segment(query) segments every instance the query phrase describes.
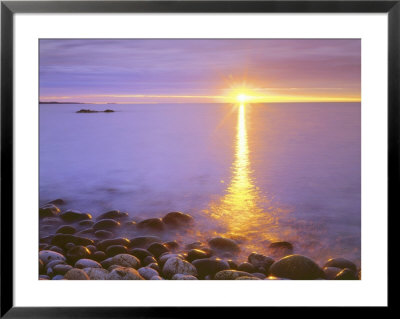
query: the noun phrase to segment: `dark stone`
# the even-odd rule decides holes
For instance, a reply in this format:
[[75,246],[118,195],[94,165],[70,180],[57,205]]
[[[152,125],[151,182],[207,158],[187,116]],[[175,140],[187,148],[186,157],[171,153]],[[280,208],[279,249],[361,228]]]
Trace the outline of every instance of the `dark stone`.
[[162,243],[162,241],[159,237],[153,236],[140,236],[142,237],[138,237],[131,239],[130,244],[128,247],[133,248],[146,248],[151,244],[156,242],[161,243]]
[[153,257],[151,256],[147,256],[143,259],[142,264],[144,266],[146,266],[150,264],[155,263],[157,264],[157,260]]
[[77,231],[76,230],[73,226],[67,225],[66,225],[59,227],[56,231],[56,233],[67,234],[73,234]]
[[134,248],[129,250],[129,254],[130,254],[136,257],[141,261],[148,256],[154,257],[153,256],[148,250],[140,248]]
[[49,235],[51,236],[42,237],[39,239],[39,243],[45,244],[49,244],[51,243],[54,236],[53,235]]
[[78,225],[81,226],[86,227],[90,227],[94,225],[94,221],[90,220],[83,220],[79,222]]
[[279,248],[291,250],[293,251],[293,245],[290,243],[285,241],[282,241],[278,242],[274,242],[269,245],[269,248]]
[[297,280],[309,280],[322,278],[326,277],[323,271],[314,261],[307,257],[300,255],[291,255],[287,256],[272,264],[269,271],[272,276],[292,279]]
[[171,227],[179,227],[184,226],[186,227],[191,225],[195,222],[194,221],[193,217],[188,214],[187,214],[180,212],[170,212],[162,218],[162,221],[167,225]]
[[53,217],[57,216],[60,212],[60,209],[56,206],[52,204],[48,204],[39,208],[39,217],[42,218],[49,217]]
[[95,231],[93,228],[87,228],[85,229],[84,229],[78,232],[77,235],[94,235]]
[[259,254],[253,252],[248,256],[248,260],[256,269],[258,271],[262,273],[268,273],[270,266],[274,263],[274,259],[273,259],[270,257]]
[[146,219],[138,223],[137,224],[137,228],[139,229],[155,231],[161,231],[164,229],[164,225],[163,221],[159,218],[149,218],[151,219]]
[[186,245],[185,248],[189,250],[192,249],[202,249],[204,246],[204,244],[199,241],[195,242],[194,242]]
[[70,270],[64,275],[64,277],[65,279],[70,280],[88,280],[90,279],[86,273],[83,270],[74,268]]
[[94,252],[92,256],[94,260],[100,262],[106,259],[107,257],[105,253],[106,252],[101,251],[98,251]]
[[96,246],[92,245],[87,245],[86,248],[89,249],[92,254],[97,251],[97,250]]
[[208,258],[211,256],[210,254],[202,250],[198,249],[192,249],[188,252],[186,260],[187,259],[190,262],[195,261],[193,260]]
[[64,247],[64,245],[68,243],[72,243],[76,245],[80,245],[84,246],[89,245],[93,245],[94,241],[84,237],[81,237],[69,234],[57,234],[51,239],[51,244],[56,245],[60,247]]
[[170,251],[174,251],[178,249],[179,247],[179,245],[177,241],[170,241],[168,242],[164,242],[164,244]]
[[76,245],[72,243],[68,243],[64,245],[65,250],[68,250],[75,246]]
[[108,247],[112,245],[120,245],[128,247],[130,243],[130,241],[126,238],[117,238],[113,239],[109,239],[103,240],[96,244],[98,250],[105,251],[107,248]]
[[49,245],[44,243],[40,243],[42,244],[39,244],[39,250],[44,250],[48,249]]
[[64,276],[60,275],[56,275],[51,279],[54,280],[64,280]]
[[82,259],[90,258],[91,253],[90,250],[83,246],[76,246],[67,251],[66,256],[69,261],[74,264],[77,260]]
[[[158,264],[156,263],[151,263],[147,265],[146,266],[155,270],[158,272],[160,272],[160,268]],[[146,258],[148,258],[147,256]]]
[[39,274],[44,274],[44,264],[42,260],[40,258],[39,260]]
[[345,268],[338,273],[334,279],[337,280],[358,280],[358,278],[355,272],[352,270],[348,268]]
[[49,250],[57,252],[61,254],[65,254],[64,253],[63,249],[57,246],[51,246],[49,249]]
[[324,267],[334,267],[343,269],[346,268],[351,269],[354,273],[358,270],[357,269],[356,265],[352,262],[346,259],[342,258],[332,258],[334,259],[330,259],[325,263]]
[[238,266],[236,262],[232,260],[227,260],[227,261],[229,265],[230,269],[235,270],[239,269],[238,268]]
[[126,212],[121,212],[118,210],[112,210],[105,213],[104,213],[97,217],[97,220],[108,219],[115,219],[119,220],[120,219],[126,218],[128,217],[128,213]]
[[107,257],[112,257],[119,254],[123,254],[127,253],[127,248],[125,246],[121,245],[110,245],[112,246],[108,246],[105,253],[106,253]]
[[169,249],[164,245],[160,243],[153,243],[146,249],[151,253],[156,257],[157,257],[164,253],[169,251]]
[[207,258],[203,259],[198,259],[193,261],[192,264],[196,267],[198,274],[200,278],[204,278],[205,276],[209,275],[212,277],[218,272],[223,270],[227,270],[229,269],[229,265],[227,262],[217,258]]
[[74,268],[70,265],[64,264],[58,264],[53,267],[53,270],[54,274],[59,275],[63,275],[71,269]]
[[238,245],[234,240],[222,237],[214,237],[208,241],[209,244],[212,249],[220,250],[229,252],[236,253],[240,251],[240,249]]
[[97,232],[96,230],[94,234],[97,238],[102,239],[108,239],[113,237],[113,233],[109,231],[105,230],[98,230]]
[[246,273],[251,273],[256,272],[256,268],[252,264],[247,262],[242,262],[244,263],[239,264],[238,269],[239,271],[248,272]]
[[118,222],[112,219],[104,219],[97,222],[93,225],[93,229],[98,230],[108,230],[117,228],[121,226],[122,225]]
[[60,213],[60,218],[67,222],[76,222],[84,220],[88,220],[92,219],[92,216],[90,214],[86,213],[84,213],[72,210],[69,210],[65,212],[61,214]]
[[59,198],[54,200],[53,200],[49,202],[48,203],[48,204],[61,205],[65,205],[65,201],[63,199]]

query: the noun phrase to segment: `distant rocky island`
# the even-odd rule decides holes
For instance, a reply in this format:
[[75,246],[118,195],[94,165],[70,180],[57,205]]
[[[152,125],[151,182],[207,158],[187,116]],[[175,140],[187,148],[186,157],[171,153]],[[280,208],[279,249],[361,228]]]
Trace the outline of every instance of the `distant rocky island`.
[[111,113],[116,111],[109,109],[103,110],[105,111],[101,111],[86,109],[82,109],[80,110],[75,112],[78,113],[101,113],[99,112],[106,113]]

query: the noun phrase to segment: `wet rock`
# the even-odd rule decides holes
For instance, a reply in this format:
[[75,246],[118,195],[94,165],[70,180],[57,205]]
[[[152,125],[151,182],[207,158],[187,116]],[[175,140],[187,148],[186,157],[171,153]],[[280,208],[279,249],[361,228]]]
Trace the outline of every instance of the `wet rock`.
[[66,243],[64,246],[65,250],[68,250],[72,248],[73,247],[75,247],[75,244],[71,243]]
[[175,250],[179,249],[179,245],[177,241],[168,241],[170,242],[165,242],[164,245],[171,251],[177,251]]
[[108,239],[113,237],[113,233],[109,231],[103,230],[98,230],[97,232],[96,230],[94,234],[97,238],[102,239]]
[[47,249],[49,250],[60,253],[60,254],[64,254],[64,253],[63,249],[57,246],[52,246],[49,248]]
[[187,214],[180,212],[170,212],[162,218],[163,223],[168,226],[173,227],[182,227],[182,226],[186,227],[191,225],[195,222],[194,221],[193,217],[188,214]]
[[89,259],[80,259],[75,263],[74,267],[79,269],[90,268],[102,268],[101,264],[93,260]]
[[80,245],[84,246],[88,245],[92,245],[94,244],[93,240],[92,240],[88,238],[77,236],[69,234],[57,234],[51,239],[51,244],[56,245],[60,247],[65,247],[64,245],[68,243],[72,243],[76,245]]
[[130,254],[136,257],[140,260],[144,260],[147,256],[153,256],[148,250],[140,248],[134,248],[129,250],[129,254]]
[[117,238],[113,239],[109,239],[103,240],[96,244],[98,250],[106,251],[106,250],[109,246],[116,245],[121,245],[127,247],[130,245],[130,241],[126,238]]
[[65,205],[65,201],[63,199],[59,198],[54,200],[53,200],[49,202],[48,203],[48,204],[59,205]]
[[227,260],[228,265],[229,263],[229,268],[235,270],[239,269],[238,268],[238,266],[236,262],[232,260]]
[[87,274],[91,281],[92,280],[108,280],[109,274],[110,273],[106,270],[102,268],[84,268],[83,271]]
[[205,276],[209,275],[212,277],[218,272],[224,270],[228,270],[229,268],[229,264],[225,261],[222,260],[218,258],[206,258],[204,259],[198,259],[193,261],[192,264],[196,267],[198,274],[200,278],[204,278]]
[[324,273],[322,270],[314,261],[307,257],[300,255],[291,255],[283,258],[271,265],[269,271],[272,276],[287,278],[297,280],[309,280],[321,278],[324,278]]
[[197,241],[186,245],[185,248],[189,250],[194,249],[202,249],[204,246],[204,244],[199,241]]
[[157,261],[154,257],[150,256],[146,256],[142,261],[142,265],[145,266],[146,266],[153,263],[157,263]]
[[149,280],[153,277],[155,276],[159,276],[159,273],[154,269],[147,267],[141,267],[143,268],[139,268],[138,271],[141,276],[146,279]]
[[131,238],[130,245],[127,247],[134,248],[146,248],[151,244],[156,242],[161,243],[162,243],[162,241],[159,237],[155,236],[139,236],[141,237],[136,237],[132,239]]
[[191,275],[177,274],[176,274],[170,279],[175,280],[198,280],[195,276]]
[[119,254],[124,254],[128,251],[126,247],[121,245],[112,245],[107,247],[106,252],[105,252],[108,257],[112,257]]
[[215,280],[233,280],[239,277],[244,276],[252,276],[250,273],[242,271],[230,270],[223,270],[218,272],[217,272],[214,277]]
[[90,227],[94,225],[94,221],[90,220],[83,220],[79,222],[78,225],[84,227]]
[[93,227],[94,230],[112,230],[120,227],[121,225],[119,222],[112,219],[102,219],[94,224]]
[[72,263],[74,263],[80,259],[87,259],[91,254],[89,250],[85,247],[83,246],[74,246],[74,247],[67,251],[66,256],[68,260]]
[[289,280],[291,279],[279,277],[273,276],[269,276],[264,279],[266,280]]
[[46,275],[40,275],[39,278],[39,280],[50,280],[50,277]]
[[120,254],[113,256],[111,259],[111,264],[118,265],[123,267],[127,267],[136,269],[140,267],[140,263],[139,259],[134,256],[127,254]]
[[197,272],[196,267],[195,267],[191,264],[188,262],[176,257],[172,257],[167,260],[164,265],[162,271],[163,276],[167,278],[171,278],[173,275],[178,274],[190,275],[197,276]]
[[39,251],[43,250],[47,250],[48,247],[49,249],[49,245],[48,244],[44,244],[43,243],[39,244]]
[[157,271],[158,272],[160,272],[160,268],[158,264],[156,263],[153,263],[149,264],[145,267],[151,268]]
[[324,267],[336,267],[342,269],[346,268],[350,269],[354,272],[358,271],[356,265],[352,262],[346,259],[342,258],[332,258],[334,259],[330,259],[325,263]]
[[56,206],[52,204],[48,204],[39,208],[39,216],[40,218],[49,217],[53,217],[59,215],[60,211],[60,209]]
[[169,251],[169,250],[164,244],[158,243],[152,243],[147,249],[148,251],[156,257],[160,256],[160,255]]
[[56,217],[46,217],[41,220],[40,225],[49,225],[54,226],[58,225],[63,222],[62,221],[60,218]]
[[85,229],[84,229],[76,233],[76,235],[80,235],[78,236],[84,235],[82,236],[90,235],[94,235],[95,231],[95,230],[91,228],[87,228]]
[[65,261],[63,260],[55,260],[51,261],[45,265],[45,267],[46,273],[49,268],[53,268],[57,265],[61,264],[65,264]]
[[342,270],[341,268],[333,267],[324,267],[323,270],[325,274],[325,278],[329,280],[331,280],[335,279],[336,275]]
[[70,265],[64,264],[58,264],[53,267],[53,270],[54,274],[59,275],[64,275],[70,270],[74,268]]
[[292,251],[293,251],[293,245],[291,243],[284,241],[279,241],[281,242],[276,242],[270,243],[269,248],[276,249],[286,249]]
[[56,233],[67,234],[72,234],[76,233],[76,229],[72,226],[68,225],[66,225],[59,227],[56,231]]
[[44,264],[42,260],[40,258],[39,261],[39,274],[43,274],[44,272]]
[[192,249],[188,252],[187,259],[190,263],[191,262],[194,260],[208,258],[212,256],[208,253],[202,250],[198,249]]
[[45,236],[47,237],[42,237],[39,239],[39,243],[44,244],[50,244],[54,236]]
[[260,279],[265,279],[266,277],[266,275],[262,273],[252,273],[251,275],[256,277]]
[[255,266],[250,263],[246,262],[242,262],[244,263],[239,264],[238,269],[239,271],[248,272],[246,273],[251,273],[256,272],[256,270]]
[[64,280],[64,276],[62,275],[56,275],[51,279],[54,280]]
[[144,280],[144,278],[140,275],[136,269],[125,267],[117,267],[110,272],[109,276],[109,280]]
[[345,268],[338,273],[334,279],[337,280],[358,280],[356,273],[351,269],[347,268]]
[[208,242],[211,248],[213,249],[235,253],[239,252],[240,250],[239,246],[238,245],[234,240],[222,237],[215,237],[211,239]]
[[43,250],[39,252],[39,258],[44,264],[45,265],[52,261],[57,260],[65,261],[66,259],[66,257],[59,253],[53,251],[47,250]]
[[65,279],[70,280],[89,280],[90,278],[83,270],[74,268],[70,270],[64,275],[64,277]]
[[92,216],[90,214],[72,210],[69,210],[65,212],[61,214],[60,213],[60,218],[65,221],[68,222],[76,222],[84,220],[88,220],[92,219]]
[[149,218],[151,219],[146,219],[136,224],[138,229],[156,231],[161,231],[164,229],[164,225],[163,221],[159,218]]
[[169,258],[173,258],[174,257],[182,259],[184,258],[179,254],[178,254],[167,253],[162,255],[158,258],[159,262],[159,265],[162,267]]
[[96,246],[92,245],[87,245],[86,248],[89,249],[89,250],[91,253],[92,254],[97,251],[97,250]]
[[107,258],[106,254],[102,251],[95,251],[97,252],[93,253],[92,258],[96,261],[100,262]]
[[97,217],[97,220],[108,219],[114,219],[118,220],[123,219],[128,217],[128,213],[124,212],[120,212],[119,210],[112,210],[105,213],[104,213]]
[[260,272],[264,272],[268,273],[268,271],[270,267],[274,262],[274,261],[275,260],[270,257],[255,253],[251,253],[248,257],[248,261],[258,270],[264,270]]
[[150,280],[165,280],[159,276],[152,276],[154,277],[150,278]]
[[235,279],[236,280],[261,280],[260,278],[253,276],[242,276]]

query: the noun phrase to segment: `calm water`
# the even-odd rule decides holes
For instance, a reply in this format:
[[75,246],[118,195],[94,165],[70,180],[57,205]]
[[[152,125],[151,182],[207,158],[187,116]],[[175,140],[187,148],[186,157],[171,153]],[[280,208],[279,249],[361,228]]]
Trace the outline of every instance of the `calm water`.
[[[361,150],[360,103],[294,103],[287,104],[224,105],[220,104],[106,105],[40,105],[40,204],[60,197],[68,201],[65,207],[90,212],[95,216],[111,209],[127,211],[132,218],[161,217],[170,211],[186,211],[196,218],[197,231],[192,238],[182,238],[190,242],[195,237],[207,238],[215,234],[224,234],[241,242],[246,253],[253,250],[266,253],[268,241],[284,240],[294,243],[295,251],[322,261],[329,257],[343,256],[360,264],[360,232]],[[75,114],[81,108],[103,110],[111,107],[116,113]]]

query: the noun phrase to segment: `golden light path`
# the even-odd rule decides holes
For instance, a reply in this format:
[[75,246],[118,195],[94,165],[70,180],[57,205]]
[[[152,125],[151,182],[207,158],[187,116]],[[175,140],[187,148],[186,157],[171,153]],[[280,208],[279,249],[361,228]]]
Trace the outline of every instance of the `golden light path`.
[[226,190],[226,194],[219,200],[211,203],[209,208],[205,212],[220,223],[225,227],[223,235],[237,240],[241,242],[245,242],[249,249],[258,249],[258,245],[262,244],[263,240],[273,241],[278,239],[277,229],[278,215],[283,212],[276,207],[271,207],[269,202],[256,185],[251,167],[247,128],[246,125],[246,106],[242,102],[238,107],[238,112],[236,133],[234,162],[231,169],[232,175],[230,183]]

